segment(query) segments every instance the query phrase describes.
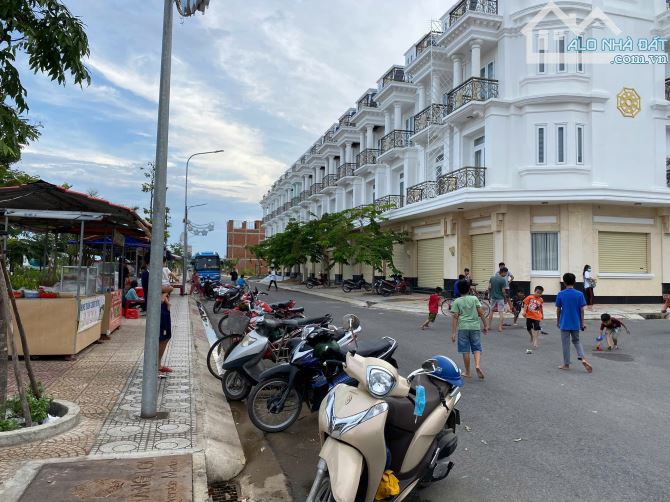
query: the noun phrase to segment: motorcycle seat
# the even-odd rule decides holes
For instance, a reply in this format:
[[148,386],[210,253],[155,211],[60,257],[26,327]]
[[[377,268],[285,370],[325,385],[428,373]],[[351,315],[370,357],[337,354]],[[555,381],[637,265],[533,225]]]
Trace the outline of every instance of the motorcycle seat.
[[289,309],[287,310],[291,313],[297,314],[298,313],[303,313],[304,311],[304,307],[298,307]]
[[274,303],[270,304],[270,307],[274,310],[287,308],[290,305],[291,301],[285,301],[287,302],[282,302]]
[[[387,422],[393,426],[408,432],[413,432],[417,430],[428,416],[439,406],[441,406],[440,395],[440,389],[445,397],[450,391],[450,385],[443,381],[425,376],[421,376],[414,379],[411,384],[410,396],[402,398],[387,398],[389,409]],[[417,385],[422,385],[425,390],[426,402],[424,412],[422,416],[418,418],[414,416],[415,398],[415,390]]]
[[392,347],[393,343],[389,340],[381,338],[383,339],[369,340],[359,340],[357,349],[355,343],[350,343],[348,346],[341,349],[342,354],[346,357],[346,353],[353,350],[359,355],[363,357],[377,357],[384,354],[386,352]]
[[309,325],[321,325],[330,321],[330,316],[322,316],[314,318],[294,319],[288,320],[270,319],[266,318],[264,322],[268,327],[273,328],[284,328],[295,329]]

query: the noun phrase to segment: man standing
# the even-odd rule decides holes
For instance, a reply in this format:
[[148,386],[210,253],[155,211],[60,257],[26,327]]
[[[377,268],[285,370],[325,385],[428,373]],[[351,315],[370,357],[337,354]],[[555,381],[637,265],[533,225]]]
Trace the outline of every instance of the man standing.
[[236,283],[238,279],[238,273],[235,267],[234,266],[230,273],[230,279],[233,284],[237,284]]
[[268,286],[268,290],[269,292],[273,283],[274,283],[276,291],[278,290],[277,281],[277,276],[275,268],[271,268],[269,272],[269,277],[270,281]]
[[585,331],[584,316],[584,309],[586,302],[582,293],[574,289],[576,278],[574,274],[570,273],[563,274],[563,281],[566,289],[558,293],[556,298],[557,316],[557,325],[561,331],[562,346],[564,363],[558,369],[565,370],[570,370],[570,341],[575,347],[579,359],[588,373],[592,373],[592,367],[585,358],[583,349],[580,341],[579,334],[580,329]]
[[492,276],[489,281],[489,290],[491,305],[491,311],[488,320],[488,325],[492,327],[492,321],[494,312],[497,306],[499,317],[499,326],[498,331],[503,332],[503,325],[506,297],[508,291],[507,287],[508,283],[506,277],[508,270],[503,266],[496,275]]

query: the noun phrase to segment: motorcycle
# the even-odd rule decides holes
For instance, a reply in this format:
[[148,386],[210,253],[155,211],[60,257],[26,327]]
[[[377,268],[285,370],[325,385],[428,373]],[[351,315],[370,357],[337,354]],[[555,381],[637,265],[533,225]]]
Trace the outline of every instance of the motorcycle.
[[326,274],[320,274],[320,278],[312,277],[308,278],[305,284],[308,289],[311,289],[316,286],[330,287],[330,280]]
[[342,289],[346,294],[353,290],[356,289],[360,290],[363,289],[369,293],[372,289],[372,284],[368,283],[361,275],[360,279],[356,281],[352,280],[347,280],[343,281],[342,285]]
[[332,361],[343,361],[348,348],[354,348],[359,353],[369,356],[376,356],[389,362],[392,366],[397,364],[393,358],[398,343],[392,338],[387,337],[377,340],[358,342],[356,336],[360,329],[360,323],[355,316],[347,315],[344,324],[346,328],[345,335],[338,339],[333,330],[317,329],[305,335],[292,350],[289,363],[280,364],[263,372],[259,378],[259,382],[252,390],[247,401],[249,417],[256,427],[267,433],[281,432],[291,426],[299,417],[303,402],[306,402],[312,412],[317,411],[324,397],[331,388],[340,383],[353,385],[357,383],[338,367],[333,365]]
[[463,384],[458,367],[449,359],[443,356],[434,356],[406,378],[399,376],[396,369],[385,361],[350,353],[346,356],[345,372],[360,384],[357,388],[340,384],[330,391],[320,408],[319,425],[321,445],[317,470],[307,501],[370,502],[379,499],[397,502],[405,499],[415,487],[442,480],[447,477],[454,465],[450,458],[457,446],[456,426],[461,421],[456,406],[461,397],[460,389]]
[[219,320],[217,326],[221,336],[226,336],[232,334],[231,328],[228,324],[230,319],[231,312],[238,311],[244,312],[247,317],[253,318],[259,315],[269,314],[278,319],[295,319],[304,318],[304,307],[295,307],[295,300],[291,300],[287,302],[269,304],[258,299],[258,295],[268,295],[264,292],[260,292],[256,289],[253,293],[245,293],[242,297],[241,301],[231,309],[224,311],[222,316]]
[[213,306],[213,312],[218,313],[223,309],[228,309],[233,308],[240,303],[243,296],[243,291],[239,288],[234,287],[230,288],[217,288],[215,291],[215,302]]
[[[287,320],[277,320],[266,318],[257,321],[253,330],[226,347],[223,355],[219,373],[224,393],[229,400],[242,400],[248,395],[252,387],[257,384],[259,380],[258,376],[265,368],[260,361],[265,359],[276,363],[286,359],[292,346],[290,341],[300,334],[305,326],[313,325],[318,326],[326,326],[333,320],[329,314],[318,318]],[[223,348],[226,338],[221,338],[210,349],[210,353],[218,345]]]
[[398,276],[394,276],[392,280],[380,279],[376,281],[373,289],[376,293],[386,297],[394,293],[405,294],[412,294],[413,290],[412,287],[404,277]]
[[206,299],[215,300],[217,296],[217,289],[222,285],[217,281],[213,281],[207,278],[200,278],[200,282],[201,290]]

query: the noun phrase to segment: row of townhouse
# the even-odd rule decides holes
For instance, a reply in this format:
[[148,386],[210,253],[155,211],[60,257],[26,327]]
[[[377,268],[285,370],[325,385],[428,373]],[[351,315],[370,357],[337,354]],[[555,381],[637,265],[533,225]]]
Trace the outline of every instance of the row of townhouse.
[[[466,266],[479,283],[486,283],[501,260],[507,263],[519,286],[527,290],[540,283],[550,297],[561,289],[561,274],[572,271],[580,280],[585,264],[591,265],[599,280],[596,292],[602,301],[621,302],[657,301],[670,287],[670,192],[665,159],[670,156],[670,72],[667,64],[611,64],[601,59],[618,55],[589,52],[588,41],[606,42],[621,50],[619,39],[667,39],[670,29],[670,12],[666,0],[608,0],[547,2],[534,0],[461,0],[437,24],[405,53],[405,66],[393,65],[308,151],[276,181],[261,202],[267,236],[281,232],[290,219],[300,220],[366,204],[393,205],[385,214],[391,227],[411,232],[412,241],[394,249],[395,264],[421,288],[449,287]],[[332,271],[339,278],[380,275],[358,264]]]

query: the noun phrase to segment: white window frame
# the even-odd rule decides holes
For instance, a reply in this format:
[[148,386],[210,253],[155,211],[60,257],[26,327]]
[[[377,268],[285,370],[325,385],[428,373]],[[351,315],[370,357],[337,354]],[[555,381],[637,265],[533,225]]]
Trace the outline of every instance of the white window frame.
[[[531,262],[531,276],[560,276],[561,262],[561,256],[560,252],[561,248],[560,233],[559,231],[531,231],[531,235],[530,244],[531,248],[530,252]],[[532,234],[551,234],[557,234],[557,270],[536,270],[532,268],[533,258],[533,245]]]
[[[567,124],[556,124],[555,127],[556,149],[556,164],[565,164],[567,161]],[[560,149],[559,132],[562,128],[563,132],[563,148],[561,153]],[[563,161],[560,160],[561,154],[562,152]]]
[[556,70],[557,73],[567,73],[566,52],[566,35],[562,33],[556,33],[556,51],[559,57],[559,62],[557,63]]
[[[582,124],[577,124],[576,129],[575,146],[576,162],[579,165],[584,165],[585,140],[585,126]],[[580,143],[580,138],[581,140],[581,146]]]
[[[534,139],[535,149],[535,163],[538,165],[547,165],[547,124],[536,124],[535,129]],[[539,132],[541,128],[543,131],[543,158],[544,159],[540,160],[540,150],[539,146],[540,142],[540,137]]]
[[536,70],[538,74],[546,74],[547,72],[546,54],[548,43],[548,37],[544,34],[539,34],[537,38],[537,49],[539,61]]
[[583,50],[581,50],[581,48],[584,42],[584,38],[583,35],[580,35],[577,37],[580,49],[577,52],[577,62],[576,69],[577,73],[583,73],[585,72],[583,59]]

